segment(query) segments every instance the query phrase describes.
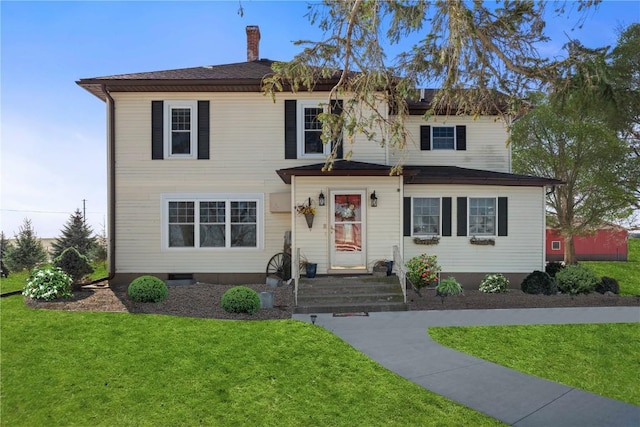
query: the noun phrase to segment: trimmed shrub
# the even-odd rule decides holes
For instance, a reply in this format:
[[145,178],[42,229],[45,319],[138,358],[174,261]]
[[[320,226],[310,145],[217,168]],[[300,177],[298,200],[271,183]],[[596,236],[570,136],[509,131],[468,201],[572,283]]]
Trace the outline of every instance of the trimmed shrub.
[[595,291],[600,292],[598,293],[604,294],[607,292],[611,292],[615,294],[619,294],[619,285],[616,279],[609,277],[603,276],[601,280],[596,286]]
[[407,271],[406,276],[413,284],[417,289],[437,283],[441,268],[438,264],[436,255],[421,254],[412,258],[406,263]]
[[579,265],[570,265],[556,274],[556,280],[558,288],[562,293],[577,294],[583,293],[587,294],[594,291],[597,285],[600,281],[594,272],[585,266]]
[[484,277],[480,284],[479,289],[481,292],[488,293],[498,293],[507,292],[509,285],[509,280],[503,275],[499,273],[495,274],[489,274]]
[[450,277],[445,279],[440,282],[436,288],[436,295],[443,297],[450,296],[454,296],[463,294],[463,290],[461,286],[454,277]]
[[49,301],[59,298],[70,298],[72,295],[71,285],[72,281],[71,277],[69,276],[59,268],[53,268],[50,267],[33,270],[23,290],[22,294],[27,297]]
[[73,282],[76,283],[80,282],[82,278],[94,272],[87,257],[81,254],[73,247],[69,247],[62,252],[61,255],[53,260],[53,265],[61,269],[72,278]]
[[565,265],[561,262],[548,262],[545,268],[545,271],[550,277],[555,278],[555,277],[557,273],[565,268]]
[[140,276],[131,282],[128,288],[128,294],[135,302],[155,302],[155,303],[163,301],[168,297],[168,290],[166,285],[163,280],[153,276]]
[[245,286],[237,286],[227,290],[223,295],[221,299],[221,305],[224,310],[230,313],[243,313],[254,314],[260,309],[260,299],[258,293],[252,289]]
[[521,284],[522,291],[529,294],[540,294],[551,295],[557,293],[557,287],[555,281],[545,272],[537,270],[528,275]]

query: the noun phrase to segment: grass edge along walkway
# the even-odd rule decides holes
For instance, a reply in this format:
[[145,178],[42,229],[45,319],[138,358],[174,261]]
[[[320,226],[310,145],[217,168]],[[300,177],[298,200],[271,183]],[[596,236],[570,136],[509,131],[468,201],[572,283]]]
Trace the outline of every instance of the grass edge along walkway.
[[434,341],[451,348],[509,368],[631,404],[640,405],[640,390],[637,386],[637,357],[640,352],[640,323],[616,323],[610,324],[538,325],[504,326],[437,327],[428,328],[428,333]]
[[297,426],[320,425],[344,426],[467,425],[501,425],[498,421],[428,391],[388,371],[325,330],[294,320],[256,322],[243,322],[120,313],[63,312],[31,309],[24,306],[21,296],[0,299],[2,334],[0,349],[2,367],[1,396],[2,426],[59,425],[258,425]]

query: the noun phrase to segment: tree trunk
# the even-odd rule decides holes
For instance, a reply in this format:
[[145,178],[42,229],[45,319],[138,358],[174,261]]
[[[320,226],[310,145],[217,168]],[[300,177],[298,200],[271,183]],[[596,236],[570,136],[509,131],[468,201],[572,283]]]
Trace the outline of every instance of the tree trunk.
[[576,263],[575,250],[573,236],[564,236],[564,261],[566,265],[574,264]]

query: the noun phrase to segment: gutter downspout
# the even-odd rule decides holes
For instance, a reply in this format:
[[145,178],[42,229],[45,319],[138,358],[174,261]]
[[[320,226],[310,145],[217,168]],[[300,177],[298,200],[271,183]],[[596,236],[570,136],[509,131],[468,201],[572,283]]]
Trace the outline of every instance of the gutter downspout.
[[102,90],[107,99],[108,113],[108,151],[107,156],[108,168],[107,170],[108,176],[108,259],[109,270],[107,277],[101,278],[93,281],[89,284],[94,284],[99,282],[112,280],[115,276],[116,272],[115,264],[116,244],[115,215],[116,211],[115,202],[116,198],[115,173],[115,101],[110,94],[107,86],[102,84]]

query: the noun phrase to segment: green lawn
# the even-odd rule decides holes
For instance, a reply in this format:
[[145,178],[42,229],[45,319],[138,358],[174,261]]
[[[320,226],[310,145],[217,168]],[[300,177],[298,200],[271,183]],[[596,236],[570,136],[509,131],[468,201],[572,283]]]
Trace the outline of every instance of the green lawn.
[[620,294],[625,295],[640,295],[640,239],[634,238],[628,239],[628,247],[629,253],[627,262],[582,261],[581,264],[588,266],[600,277],[604,276],[613,277],[619,282],[620,288]]
[[1,424],[8,426],[68,425],[169,426],[179,425],[342,426],[471,425],[501,425],[497,421],[430,392],[386,370],[322,328],[296,321],[226,321],[165,316],[35,310],[25,307],[21,295],[0,300],[2,339],[0,343],[1,371]]
[[638,387],[638,354],[640,354],[640,324],[630,324],[546,325],[522,326],[462,327],[429,328],[429,333],[432,338],[441,344],[495,363],[537,376],[619,400],[640,406],[640,387]]

